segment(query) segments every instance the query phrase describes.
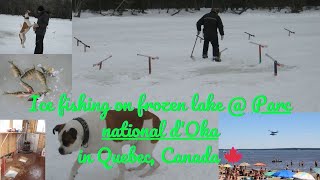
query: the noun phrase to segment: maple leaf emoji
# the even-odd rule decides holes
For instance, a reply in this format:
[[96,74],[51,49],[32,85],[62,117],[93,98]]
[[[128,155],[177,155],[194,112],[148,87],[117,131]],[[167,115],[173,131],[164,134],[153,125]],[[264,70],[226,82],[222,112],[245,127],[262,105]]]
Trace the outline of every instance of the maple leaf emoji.
[[225,159],[230,163],[235,163],[240,161],[242,157],[242,154],[240,153],[238,153],[237,148],[236,150],[233,146],[232,148],[228,153],[224,154]]

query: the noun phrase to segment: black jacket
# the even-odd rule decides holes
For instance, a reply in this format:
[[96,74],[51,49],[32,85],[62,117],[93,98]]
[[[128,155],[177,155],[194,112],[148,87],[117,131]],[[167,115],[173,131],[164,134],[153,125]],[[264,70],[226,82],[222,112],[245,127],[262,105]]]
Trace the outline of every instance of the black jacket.
[[42,12],[41,13],[37,18],[38,18],[37,25],[38,23],[39,27],[35,29],[37,30],[35,31],[37,35],[42,35],[44,36],[46,32],[46,29],[48,25],[49,21],[49,16],[48,12],[44,11]]
[[197,30],[201,32],[201,28],[202,24],[204,26],[203,31],[205,40],[206,39],[213,39],[218,38],[217,29],[219,29],[220,35],[223,36],[224,34],[223,25],[222,21],[220,17],[216,12],[212,11],[210,13],[206,14],[200,19],[198,20],[197,25]]

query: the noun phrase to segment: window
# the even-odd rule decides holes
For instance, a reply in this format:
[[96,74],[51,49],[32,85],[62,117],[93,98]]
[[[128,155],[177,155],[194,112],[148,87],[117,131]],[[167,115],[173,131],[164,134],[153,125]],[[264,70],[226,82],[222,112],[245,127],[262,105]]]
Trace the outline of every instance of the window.
[[11,128],[16,128],[14,129],[18,130],[22,131],[23,120],[13,120],[13,127]]
[[7,131],[10,127],[10,120],[0,120],[0,132],[7,132]]
[[44,134],[45,130],[45,120],[38,120],[37,127],[37,132],[43,132]]

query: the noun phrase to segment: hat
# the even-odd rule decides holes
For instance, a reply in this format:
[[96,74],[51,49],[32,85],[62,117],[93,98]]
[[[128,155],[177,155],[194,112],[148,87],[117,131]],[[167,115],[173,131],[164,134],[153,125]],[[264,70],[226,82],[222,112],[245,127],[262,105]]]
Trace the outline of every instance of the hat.
[[219,13],[220,9],[220,8],[213,7],[211,10],[212,12]]
[[219,9],[222,8],[221,3],[218,2],[221,0],[214,0],[212,4],[212,9],[210,10],[217,13],[221,10]]
[[37,10],[40,11],[44,11],[44,7],[43,6],[39,6]]

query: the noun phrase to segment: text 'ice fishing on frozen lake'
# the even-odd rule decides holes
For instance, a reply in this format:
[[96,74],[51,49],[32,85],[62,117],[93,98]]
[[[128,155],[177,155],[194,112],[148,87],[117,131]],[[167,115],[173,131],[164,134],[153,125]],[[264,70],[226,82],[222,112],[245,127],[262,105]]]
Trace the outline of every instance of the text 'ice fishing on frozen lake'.
[[[204,101],[200,101],[199,93],[195,93],[192,97],[190,103],[184,102],[176,102],[174,101],[170,102],[166,101],[160,102],[159,101],[147,102],[147,93],[142,93],[139,97],[135,108],[132,102],[116,102],[112,107],[109,102],[96,102],[85,94],[83,93],[79,95],[78,101],[72,102],[66,93],[62,93],[59,99],[57,109],[53,102],[37,102],[39,95],[32,95],[32,105],[28,112],[51,112],[57,110],[60,117],[64,116],[65,111],[77,112],[81,111],[86,112],[92,112],[94,111],[101,112],[100,119],[104,120],[109,110],[113,109],[117,111],[133,111],[136,107],[139,118],[142,116],[144,111],[152,110],[156,112],[160,111],[167,112],[184,112],[190,110],[194,112],[222,112],[227,110],[228,113],[233,116],[244,116],[247,106],[247,102],[245,98],[239,96],[231,98],[231,99],[226,107],[221,101],[214,102],[215,96],[213,93],[209,93]],[[264,95],[257,95],[252,100],[252,113],[271,114],[291,114],[293,107],[291,102],[277,102],[271,101]]]

